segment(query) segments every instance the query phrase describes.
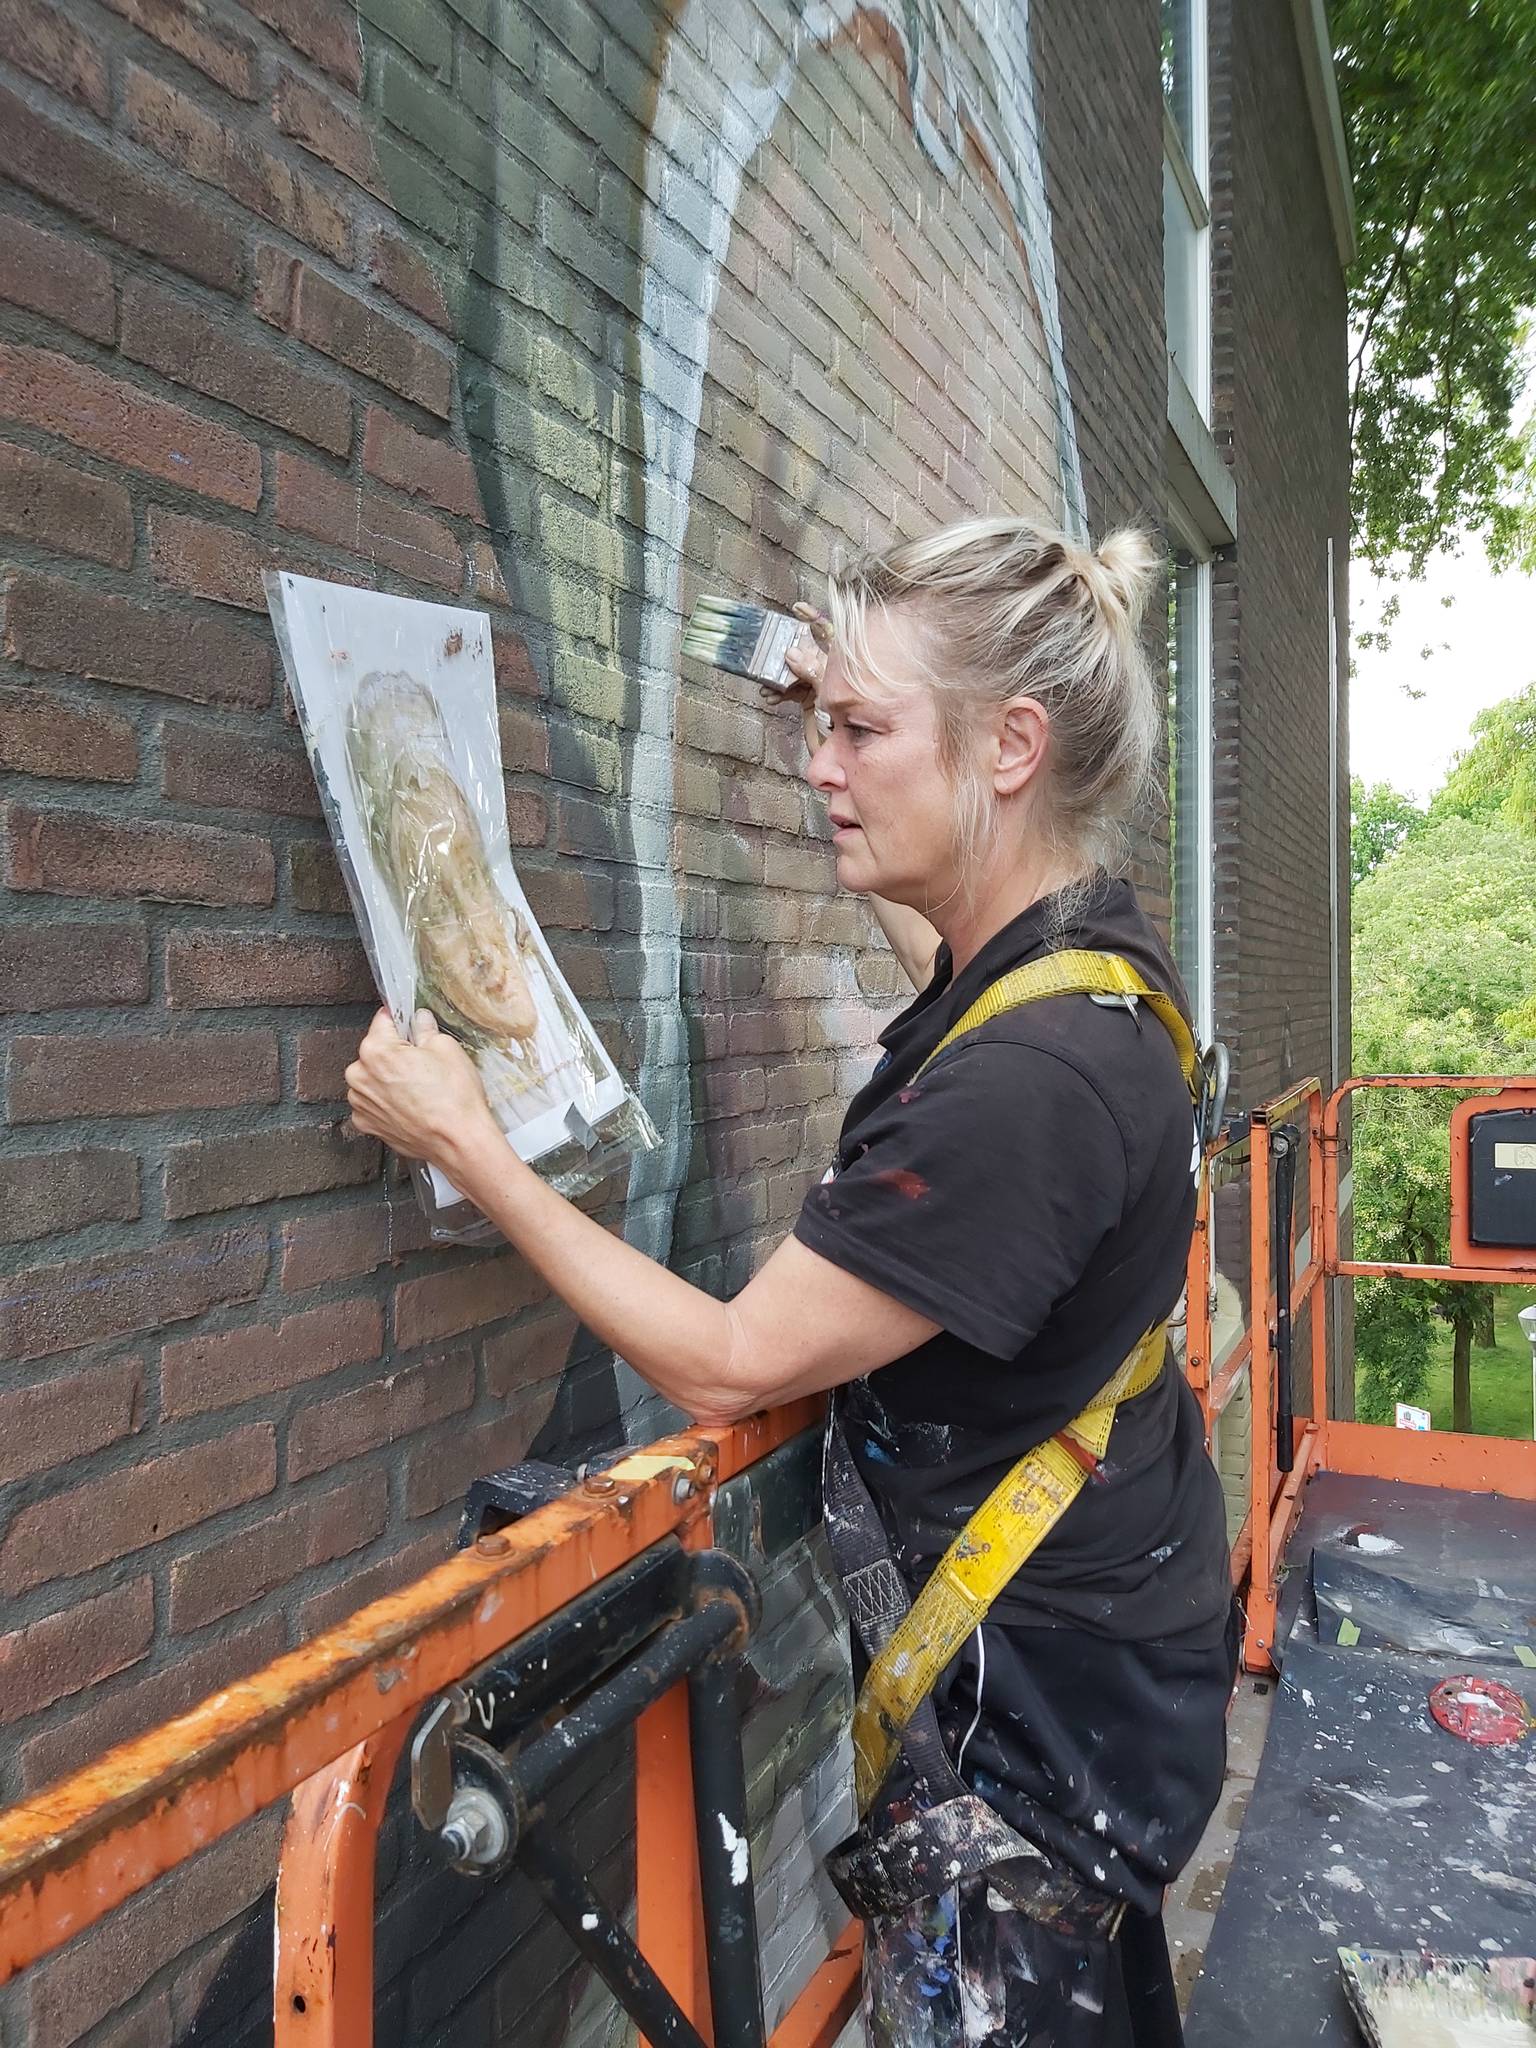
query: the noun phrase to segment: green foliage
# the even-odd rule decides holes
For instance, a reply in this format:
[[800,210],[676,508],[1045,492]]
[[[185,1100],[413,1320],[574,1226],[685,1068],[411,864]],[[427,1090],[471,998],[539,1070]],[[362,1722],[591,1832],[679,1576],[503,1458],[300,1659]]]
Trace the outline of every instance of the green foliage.
[[1432,816],[1499,822],[1536,837],[1536,683],[1479,713],[1472,723],[1472,744],[1456,759],[1441,790],[1433,797]]
[[[1415,829],[1392,858],[1363,881],[1354,895],[1354,1064],[1358,1072],[1380,1075],[1529,1072],[1536,1057],[1536,1029],[1526,1028],[1536,947],[1536,840],[1503,824],[1444,814]],[[1442,1264],[1449,1256],[1448,1128],[1452,1096],[1406,1091],[1362,1100],[1354,1122],[1356,1244],[1360,1257]],[[1469,1333],[1487,1325],[1489,1291],[1474,1286],[1395,1282],[1361,1283],[1356,1293],[1357,1400],[1364,1419],[1390,1420],[1393,1401],[1418,1399],[1429,1370],[1436,1319]]]
[[1416,575],[1430,553],[1470,531],[1485,532],[1495,561],[1536,559],[1536,443],[1515,426],[1528,313],[1536,301],[1536,11],[1530,0],[1479,0],[1469,7],[1440,0],[1335,0],[1330,12],[1355,195],[1358,256],[1350,277],[1352,434],[1356,548],[1378,572],[1395,564]]
[[1413,800],[1383,781],[1367,788],[1360,777],[1350,776],[1350,832],[1351,882],[1356,887],[1424,823],[1426,814]]

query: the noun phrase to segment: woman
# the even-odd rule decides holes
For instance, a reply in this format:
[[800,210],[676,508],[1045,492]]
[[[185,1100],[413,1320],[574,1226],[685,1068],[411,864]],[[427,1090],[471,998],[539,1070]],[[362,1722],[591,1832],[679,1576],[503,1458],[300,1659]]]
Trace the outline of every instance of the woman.
[[[949,2043],[1157,2048],[1180,2038],[1159,1906],[1219,1796],[1234,1655],[1221,1497],[1191,1395],[1163,1356],[1160,1326],[1180,1296],[1193,1215],[1191,1101],[1174,1042],[1148,1003],[1065,994],[1005,1010],[938,1049],[980,995],[1011,970],[1056,952],[1118,954],[1151,990],[1183,999],[1166,949],[1109,867],[1154,766],[1162,710],[1139,636],[1156,557],[1141,535],[1118,533],[1093,552],[1022,520],[981,520],[946,529],[832,580],[830,654],[796,663],[822,735],[807,774],[828,803],[840,885],[870,894],[920,995],[883,1035],[884,1060],[850,1107],[835,1162],[788,1237],[735,1300],[719,1303],[625,1245],[556,1194],[513,1156],[487,1112],[473,1066],[427,1018],[413,1048],[380,1016],[347,1076],[358,1127],[437,1165],[487,1213],[596,1334],[700,1423],[727,1421],[795,1396],[835,1388],[836,1540],[849,1534],[911,1596],[987,1494],[1034,1447],[1068,1439],[1085,1409],[1134,1354],[1152,1359],[1114,1415],[1107,1453],[1081,1491],[941,1674],[878,1792],[852,1854],[906,1840],[958,1789],[983,1820],[951,1862],[867,1907],[866,2018],[877,2048],[949,2048]],[[893,1618],[866,1615],[860,1573],[839,1559],[868,1656]],[[1004,1848],[976,1856],[973,1837],[993,1832]]]

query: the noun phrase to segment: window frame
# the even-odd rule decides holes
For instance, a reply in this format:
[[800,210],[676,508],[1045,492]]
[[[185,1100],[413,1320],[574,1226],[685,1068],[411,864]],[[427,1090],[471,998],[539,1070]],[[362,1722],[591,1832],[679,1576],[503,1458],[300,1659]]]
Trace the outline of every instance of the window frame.
[[[1169,789],[1170,803],[1170,924],[1176,961],[1187,986],[1198,1040],[1207,1045],[1215,1037],[1215,868],[1214,552],[1194,521],[1172,501],[1168,513],[1170,584],[1177,604],[1179,557],[1183,555],[1194,572],[1194,675],[1187,678],[1184,663],[1175,663],[1167,707],[1170,733]],[[1193,926],[1199,937],[1195,961],[1179,957],[1180,917],[1175,831],[1179,806],[1177,739],[1180,729],[1175,713],[1175,694],[1188,680],[1194,692],[1190,725],[1193,778],[1190,808],[1195,826]]]
[[[1211,216],[1209,189],[1209,25],[1207,0],[1189,0],[1189,87],[1191,135],[1187,146],[1166,93],[1162,100],[1165,186],[1170,180],[1190,223],[1193,240],[1195,330],[1193,341],[1196,362],[1187,365],[1170,347],[1168,351],[1203,421],[1209,425],[1212,399]],[[1171,297],[1167,290],[1167,238],[1165,229],[1165,304]]]

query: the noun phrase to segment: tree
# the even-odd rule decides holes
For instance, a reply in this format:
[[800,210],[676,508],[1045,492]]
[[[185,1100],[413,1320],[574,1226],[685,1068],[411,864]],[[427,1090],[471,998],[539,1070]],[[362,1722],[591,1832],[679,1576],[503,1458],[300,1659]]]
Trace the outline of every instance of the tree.
[[1471,728],[1471,745],[1458,756],[1430,807],[1435,817],[1455,816],[1484,821],[1497,820],[1536,837],[1536,683],[1476,715]]
[[1356,888],[1425,821],[1425,812],[1410,798],[1383,781],[1367,788],[1361,777],[1350,776],[1350,824],[1351,882]]
[[1356,546],[1376,571],[1419,573],[1428,555],[1468,531],[1485,532],[1494,561],[1536,559],[1536,512],[1532,512],[1536,442],[1516,425],[1528,312],[1536,302],[1536,14],[1530,0],[1478,0],[1476,5],[1449,5],[1446,0],[1334,0],[1331,12],[1337,74],[1354,184],[1358,254],[1348,285],[1355,346],[1350,366]]
[[[1503,823],[1445,814],[1413,832],[1390,861],[1363,880],[1354,897],[1354,1041],[1358,1071],[1385,1074],[1529,1072],[1536,1050],[1536,1019],[1529,1017],[1531,962],[1536,958],[1536,840]],[[1443,1264],[1449,1256],[1448,1095],[1416,1092],[1388,1100],[1376,1094],[1361,1099],[1354,1122],[1356,1239],[1361,1257]],[[1453,1335],[1453,1421],[1458,1430],[1469,1427],[1471,1344],[1486,1327],[1492,1299],[1489,1290],[1464,1284],[1361,1282],[1356,1295],[1359,1412],[1368,1420],[1389,1420],[1394,1401],[1416,1399],[1427,1375],[1435,1317],[1450,1325]]]

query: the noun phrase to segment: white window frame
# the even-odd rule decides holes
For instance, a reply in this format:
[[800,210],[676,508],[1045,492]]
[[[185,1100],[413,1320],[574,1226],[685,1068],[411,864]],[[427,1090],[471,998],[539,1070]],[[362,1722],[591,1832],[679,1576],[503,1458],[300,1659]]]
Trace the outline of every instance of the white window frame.
[[1195,363],[1187,364],[1168,351],[1203,421],[1209,424],[1211,404],[1211,286],[1209,172],[1209,85],[1207,0],[1188,0],[1190,19],[1189,83],[1191,136],[1187,147],[1166,97],[1163,104],[1165,179],[1171,183],[1191,223],[1194,251]]
[[[1213,610],[1213,564],[1211,547],[1193,520],[1174,502],[1170,504],[1168,522],[1170,543],[1194,561],[1194,591],[1193,676],[1187,676],[1182,663],[1174,676],[1174,686],[1182,693],[1187,684],[1193,691],[1191,728],[1192,782],[1188,812],[1194,823],[1195,846],[1192,921],[1200,942],[1194,973],[1182,958],[1178,963],[1186,978],[1197,1035],[1203,1045],[1215,1037],[1215,890]],[[1170,898],[1177,885],[1177,872],[1170,872]],[[1170,763],[1175,779],[1183,763]]]

